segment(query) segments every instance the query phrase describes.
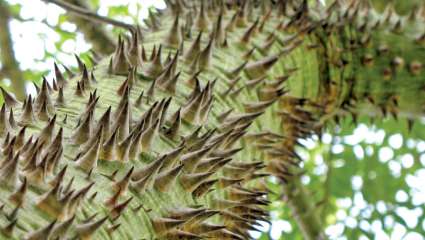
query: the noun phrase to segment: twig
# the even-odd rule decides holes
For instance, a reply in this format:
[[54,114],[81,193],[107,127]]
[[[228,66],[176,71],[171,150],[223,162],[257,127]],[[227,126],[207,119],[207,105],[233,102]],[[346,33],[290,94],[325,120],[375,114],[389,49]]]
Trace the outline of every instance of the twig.
[[41,19],[41,23],[45,24],[46,26],[55,31],[68,34],[74,34],[76,33],[72,32],[62,29],[59,25],[53,25],[48,23],[47,19],[43,19],[42,21]]
[[137,31],[136,27],[130,24],[115,20],[107,17],[101,16],[91,11],[72,4],[65,2],[61,0],[41,0],[45,2],[54,4],[68,11],[69,12],[79,16],[79,17],[84,18],[88,20],[95,21],[108,24],[126,29],[132,31]]

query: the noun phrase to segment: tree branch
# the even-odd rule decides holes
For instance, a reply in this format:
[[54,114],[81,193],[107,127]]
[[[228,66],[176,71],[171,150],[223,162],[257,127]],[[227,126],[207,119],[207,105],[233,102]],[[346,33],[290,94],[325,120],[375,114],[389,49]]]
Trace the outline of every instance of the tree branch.
[[4,77],[10,78],[12,86],[13,91],[18,99],[23,100],[25,97],[25,81],[22,73],[19,68],[19,65],[15,57],[14,52],[12,39],[11,39],[9,23],[10,19],[10,13],[8,4],[4,0],[0,0],[0,41],[1,53],[2,73]]
[[119,21],[106,17],[98,15],[95,13],[89,10],[61,0],[42,0],[45,2],[54,4],[68,11],[69,12],[91,21],[94,21],[102,23],[106,23],[114,26],[123,28],[128,30],[133,31],[137,30],[135,26]]
[[294,177],[287,183],[282,185],[283,192],[285,196],[286,201],[290,208],[299,228],[300,228],[305,240],[322,240],[326,239],[323,232],[323,223],[320,218],[311,196],[307,192],[306,188],[301,182],[299,174],[294,174]]
[[[106,31],[104,27],[96,22],[92,21],[87,21],[86,18],[81,17],[75,14],[73,15],[70,14],[70,21],[76,24],[80,32],[84,34],[85,39],[93,45],[93,49],[95,52],[107,55],[112,53],[115,48],[115,42],[110,34]],[[90,12],[90,8],[87,3],[83,0],[65,0],[70,3],[81,8],[87,9]]]
[[331,143],[328,151],[325,159],[325,163],[327,167],[326,177],[323,186],[324,184],[324,195],[320,203],[321,208],[320,211],[320,216],[323,220],[326,216],[326,215],[329,205],[329,201],[331,190],[331,180],[333,171],[332,162],[334,155],[332,151],[332,146],[336,145],[335,140],[337,138],[332,138],[332,142]]
[[[70,21],[76,24],[80,32],[82,32],[85,38],[88,42],[92,43],[94,52],[103,54],[107,55],[113,52],[115,48],[115,43],[111,36],[107,33],[103,27],[79,17],[75,16],[70,16]],[[68,31],[61,28],[61,26],[57,25],[50,24],[46,18],[40,21],[51,29],[59,33],[71,34],[75,34],[74,32]],[[17,20],[21,22],[37,22],[38,20],[31,18],[23,18],[17,14],[13,14],[12,17]],[[79,0],[69,0],[81,5],[86,5]]]

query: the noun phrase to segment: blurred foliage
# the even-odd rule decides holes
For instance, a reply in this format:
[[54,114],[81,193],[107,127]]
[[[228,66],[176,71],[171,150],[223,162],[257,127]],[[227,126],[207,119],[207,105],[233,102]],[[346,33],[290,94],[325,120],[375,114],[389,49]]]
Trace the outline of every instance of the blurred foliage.
[[[47,12],[44,17],[40,17],[41,14],[35,14],[29,18],[28,13],[28,5],[26,0],[7,0],[10,6],[10,10],[15,24],[30,23],[35,25],[40,24],[44,25],[45,29],[41,32],[37,32],[37,40],[47,43],[53,44],[50,47],[44,46],[44,53],[42,57],[35,58],[30,59],[35,63],[30,66],[21,66],[25,80],[39,84],[41,83],[42,77],[52,73],[53,61],[63,64],[71,68],[77,67],[77,63],[73,56],[74,53],[78,54],[86,63],[90,63],[90,54],[87,50],[91,47],[91,43],[85,42],[86,47],[79,46],[78,38],[82,36],[75,24],[69,21],[66,11],[60,11],[60,14],[51,14],[53,12],[49,8],[47,11],[51,11],[48,15]],[[105,10],[105,4],[98,0],[86,0],[92,11],[98,11],[102,10],[100,14],[105,13],[109,17],[133,24],[137,24],[141,18],[141,10],[144,8],[143,3],[135,3],[134,5],[122,4],[118,2],[109,3]],[[122,32],[122,29],[114,28],[108,26],[108,30],[115,36]],[[0,85],[8,88],[9,84],[8,81],[1,81]],[[51,37],[53,31],[58,36]],[[41,8],[39,12],[45,12]],[[56,17],[49,17],[50,14]],[[41,2],[36,4],[45,4]],[[38,27],[36,31],[42,28]],[[52,63],[48,66],[46,63]],[[31,56],[26,57],[31,58]]]
[[[423,181],[425,177],[425,124],[420,121],[416,122],[411,132],[408,131],[407,123],[402,120],[387,119],[371,121],[373,119],[364,117],[360,119],[358,125],[353,124],[350,118],[346,119],[339,124],[330,124],[325,132],[321,137],[315,136],[303,142],[306,148],[300,148],[299,153],[305,160],[305,168],[306,172],[302,178],[302,182],[310,189],[315,189],[311,194],[311,201],[315,202],[321,213],[322,220],[327,226],[326,233],[333,239],[422,239],[425,234],[425,185]],[[264,223],[266,232],[262,234],[260,239],[302,239],[300,232],[291,217],[291,213],[284,201],[279,184],[271,179],[268,186],[277,194],[271,194],[271,199],[273,203],[270,207],[272,218],[272,227]]]
[[385,10],[385,6],[389,3],[393,4],[395,10],[400,14],[404,14],[408,13],[411,9],[416,8],[424,1],[422,0],[371,0],[372,3],[375,8],[379,10],[384,11]]

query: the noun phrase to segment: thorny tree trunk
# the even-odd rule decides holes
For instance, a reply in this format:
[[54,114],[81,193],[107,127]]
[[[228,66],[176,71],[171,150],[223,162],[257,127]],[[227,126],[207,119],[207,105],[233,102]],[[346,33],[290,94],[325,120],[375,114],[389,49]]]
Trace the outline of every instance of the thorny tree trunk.
[[150,17],[149,28],[143,31],[143,39],[137,34],[120,38],[113,56],[100,62],[92,73],[80,62],[78,74],[74,78],[65,77],[57,67],[53,87],[44,81],[35,100],[29,98],[22,104],[4,92],[6,105],[0,112],[4,159],[0,170],[1,194],[4,204],[0,209],[6,217],[1,218],[2,234],[10,238],[47,239],[65,236],[86,239],[139,239],[249,239],[248,230],[254,230],[258,220],[268,220],[268,214],[264,207],[268,202],[264,178],[273,173],[282,183],[283,192],[305,239],[324,239],[325,222],[321,219],[306,189],[299,181],[301,160],[296,151],[298,140],[319,132],[329,119],[358,114],[357,106],[365,99],[384,114],[390,113],[396,117],[399,110],[419,112],[419,99],[412,101],[412,96],[418,96],[424,83],[421,78],[424,36],[420,29],[424,21],[421,13],[402,18],[390,11],[380,15],[363,1],[335,4],[326,9],[321,6],[308,6],[306,1],[245,1],[241,4],[232,4],[227,1],[168,1],[168,9]]

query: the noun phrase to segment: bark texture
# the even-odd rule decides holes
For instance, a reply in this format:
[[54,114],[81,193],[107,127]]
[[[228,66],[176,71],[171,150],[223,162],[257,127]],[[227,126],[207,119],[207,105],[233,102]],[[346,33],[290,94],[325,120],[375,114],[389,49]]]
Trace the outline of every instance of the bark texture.
[[394,14],[381,15],[363,1],[344,2],[338,1],[327,9],[319,4],[309,5],[307,1],[188,1],[168,1],[167,9],[151,16],[149,33],[142,39],[136,31],[121,37],[112,56],[100,61],[94,70],[89,70],[79,60],[79,70],[72,79],[65,78],[59,68],[55,68],[56,81],[51,87],[45,80],[34,100],[30,96],[22,104],[4,91],[5,104],[0,112],[4,159],[0,171],[1,195],[6,199],[1,209],[8,217],[1,219],[2,233],[9,238],[54,239],[64,237],[86,239],[250,239],[248,231],[256,229],[257,221],[268,219],[265,177],[275,175],[282,183],[283,192],[305,239],[325,239],[324,230],[325,225],[299,178],[302,164],[296,149],[301,146],[298,140],[319,133],[329,119],[359,114],[357,108],[365,99],[384,114],[397,115],[399,109],[418,112],[417,100],[413,103],[410,96],[422,90],[410,88],[424,83],[421,78],[424,35],[419,30],[424,18],[415,15],[411,20]]

